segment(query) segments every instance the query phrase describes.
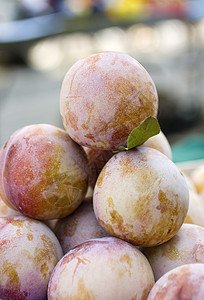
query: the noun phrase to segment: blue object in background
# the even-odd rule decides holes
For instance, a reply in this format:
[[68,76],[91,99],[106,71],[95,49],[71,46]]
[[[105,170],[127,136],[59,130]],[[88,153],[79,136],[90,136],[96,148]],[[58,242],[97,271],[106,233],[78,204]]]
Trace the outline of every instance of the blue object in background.
[[202,135],[192,135],[178,143],[172,145],[173,161],[176,163],[180,162],[189,161],[195,160],[204,159],[204,135],[200,134]]

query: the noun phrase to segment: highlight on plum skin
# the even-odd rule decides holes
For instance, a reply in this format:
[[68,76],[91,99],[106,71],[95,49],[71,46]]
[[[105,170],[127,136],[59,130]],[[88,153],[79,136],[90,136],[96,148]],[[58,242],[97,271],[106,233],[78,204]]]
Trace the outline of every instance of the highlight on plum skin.
[[28,300],[47,300],[47,288],[50,277],[53,270],[58,261],[60,260],[63,254],[60,244],[53,232],[45,225],[39,221],[22,216],[16,217],[0,217],[0,255],[1,259],[0,268],[0,299],[9,300],[17,300],[21,299]]
[[152,148],[144,147],[139,147],[135,149],[118,153],[113,156],[105,165],[98,178],[94,191],[93,199],[95,215],[103,228],[110,234],[117,237],[139,246],[149,247],[161,244],[172,238],[182,225],[187,214],[189,201],[189,193],[187,185],[184,178],[174,163],[159,151]]
[[134,246],[122,240],[112,237],[105,237],[107,238],[93,239],[85,242],[79,245],[69,252],[59,261],[51,275],[48,288],[48,300],[75,299],[95,299],[102,300],[107,299],[111,300],[120,299],[146,299],[147,296],[154,283],[154,279],[151,267],[143,254]]
[[97,220],[94,213],[93,206],[93,201],[91,197],[82,202],[82,204],[70,215],[62,219],[58,220],[56,227],[54,231],[62,247],[64,254],[65,254],[79,244],[86,241],[86,240],[99,238],[104,237],[109,235],[100,225]]
[[120,145],[125,146],[129,133],[136,127],[147,117],[152,116],[156,117],[158,110],[158,97],[155,85],[152,79],[146,70],[138,61],[126,54],[115,52],[102,52],[91,55],[76,62],[68,71],[63,81],[60,96],[60,111],[65,129],[74,141],[83,146],[104,150],[117,150]]
[[83,199],[86,193],[88,185],[88,163],[86,155],[82,147],[73,141],[64,130],[48,124],[36,124],[28,126],[22,128],[13,133],[6,144],[1,148],[0,163],[0,192],[3,200],[25,215],[34,218],[42,220],[61,218],[69,214],[79,206]]
[[178,267],[170,271],[164,275],[157,281],[148,295],[147,300],[172,300],[179,299],[204,300],[204,263],[197,263],[195,264],[189,264]]

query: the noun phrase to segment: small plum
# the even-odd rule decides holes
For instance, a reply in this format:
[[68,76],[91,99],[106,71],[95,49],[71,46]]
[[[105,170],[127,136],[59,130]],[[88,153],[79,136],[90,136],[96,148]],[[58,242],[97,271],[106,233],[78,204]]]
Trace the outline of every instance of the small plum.
[[158,107],[158,97],[155,85],[152,79],[146,70],[138,61],[126,54],[115,52],[101,52],[89,56],[76,62],[69,70],[65,76],[62,85],[60,97],[60,110],[62,117],[64,127],[73,140],[83,146],[106,150],[117,150],[120,145],[125,146],[129,133],[136,127],[146,118],[150,116],[157,117]]
[[185,264],[200,263],[204,263],[204,228],[193,224],[183,224],[180,229],[172,239],[161,245],[154,247],[143,249],[143,252],[147,258],[151,266],[156,280],[172,269]]
[[37,219],[44,220],[61,218],[69,214],[79,206],[83,199],[86,193],[88,185],[88,163],[86,155],[82,147],[74,142],[65,131],[51,125],[45,124],[37,124],[28,126],[22,128],[13,133],[6,144],[1,148],[0,163],[0,193],[4,201],[25,215]]
[[97,220],[94,213],[93,209],[93,205],[92,198],[90,198],[85,201],[70,215],[65,218],[59,220],[56,226],[55,233],[62,247],[64,253],[66,253],[73,248],[79,244],[89,239],[98,238],[104,237],[108,235],[100,225]]
[[190,177],[196,189],[197,193],[199,193],[204,200],[204,164],[202,164],[198,167],[194,169],[190,176]]
[[204,300],[204,264],[199,263],[197,264],[189,264],[182,266],[180,266],[170,271],[161,277],[155,284],[148,295],[147,300]]
[[146,299],[148,294],[154,283],[154,279],[151,267],[143,254],[134,246],[122,240],[112,237],[105,237],[107,238],[94,239],[84,242],[68,252],[58,263],[53,271],[49,282],[48,291],[48,300],[77,299],[93,299],[102,300],[106,299],[110,300],[139,299]]
[[107,163],[99,175],[94,191],[93,200],[96,217],[103,228],[112,235],[125,240],[135,245],[148,247],[162,244],[174,236],[183,223],[187,213],[189,200],[189,192],[184,178],[174,163],[165,155],[159,151],[152,148],[144,147],[139,147],[132,150],[120,152],[114,155]]
[[0,299],[7,300],[17,300],[21,299],[26,300],[46,300],[48,282],[54,267],[61,258],[63,254],[61,247],[55,235],[46,225],[39,221],[22,216],[16,217],[1,217],[0,222]]
[[184,223],[188,223],[198,225],[204,227],[204,216],[203,218],[204,212],[204,199],[197,193],[191,190],[189,192],[189,207],[187,215],[184,221]]

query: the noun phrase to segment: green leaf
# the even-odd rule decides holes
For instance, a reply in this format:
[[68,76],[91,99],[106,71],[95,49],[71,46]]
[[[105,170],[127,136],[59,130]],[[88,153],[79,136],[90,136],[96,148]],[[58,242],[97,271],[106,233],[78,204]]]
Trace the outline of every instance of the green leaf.
[[[132,130],[132,131],[129,135],[127,141],[127,148],[120,146],[119,149],[120,151],[127,150],[134,148],[134,147],[142,145],[143,143],[151,137],[158,134],[160,131],[160,127],[157,119],[151,116],[149,117],[148,117],[140,123],[140,125]],[[126,148],[122,150],[123,149],[120,150],[121,147]]]

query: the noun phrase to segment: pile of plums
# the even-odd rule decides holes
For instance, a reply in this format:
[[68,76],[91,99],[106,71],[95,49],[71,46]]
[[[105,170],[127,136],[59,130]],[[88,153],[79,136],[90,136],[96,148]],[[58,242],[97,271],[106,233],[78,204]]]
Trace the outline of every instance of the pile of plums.
[[[92,300],[143,300],[204,299],[204,223],[196,224],[195,207],[197,192],[193,188],[193,181],[186,178],[172,161],[171,148],[167,139],[162,131],[128,150],[127,143],[131,133],[150,117],[157,119],[158,109],[158,97],[155,85],[149,74],[141,64],[126,54],[114,52],[104,52],[91,55],[75,63],[68,71],[63,81],[60,96],[60,110],[64,126],[64,130],[49,124],[35,124],[23,127],[12,134],[0,151],[0,247],[0,299],[7,300],[63,300],[67,299]],[[203,214],[201,203],[197,214]],[[146,131],[150,130],[147,125]]]

